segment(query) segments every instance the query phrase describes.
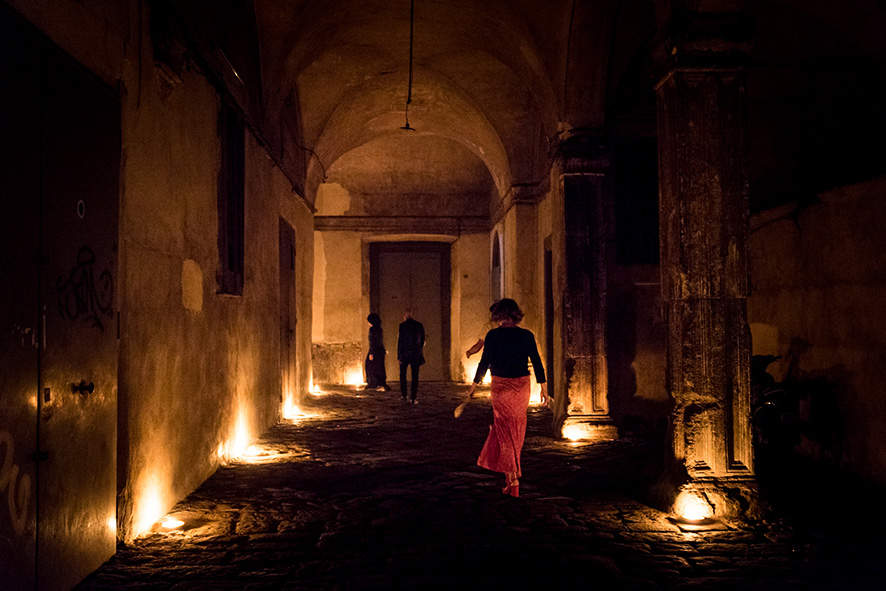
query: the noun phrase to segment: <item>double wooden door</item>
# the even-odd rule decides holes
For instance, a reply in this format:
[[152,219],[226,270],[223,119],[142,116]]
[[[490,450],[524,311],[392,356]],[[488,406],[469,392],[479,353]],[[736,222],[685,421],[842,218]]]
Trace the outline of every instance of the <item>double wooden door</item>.
[[372,310],[378,312],[382,320],[384,339],[388,354],[386,358],[386,371],[389,382],[399,380],[399,368],[396,353],[399,323],[403,321],[403,314],[406,309],[412,310],[413,317],[424,325],[426,340],[424,355],[426,362],[420,371],[421,381],[448,381],[450,377],[449,365],[450,327],[449,317],[450,309],[450,271],[449,244],[428,242],[408,242],[404,243],[373,243],[370,249],[370,267],[371,285],[370,302]]

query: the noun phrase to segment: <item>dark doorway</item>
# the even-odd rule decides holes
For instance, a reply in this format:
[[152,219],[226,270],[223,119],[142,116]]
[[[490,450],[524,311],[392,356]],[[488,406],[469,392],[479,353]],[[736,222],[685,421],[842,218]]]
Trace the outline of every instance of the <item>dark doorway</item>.
[[551,238],[549,237],[545,240],[544,261],[544,299],[545,315],[544,319],[545,335],[545,361],[546,375],[549,391],[552,396],[555,395],[555,386],[554,381],[555,373],[552,365],[554,357],[554,306],[553,283],[553,260],[551,246]]
[[449,381],[450,329],[450,247],[449,243],[425,242],[406,242],[402,243],[374,243],[370,245],[370,308],[382,317],[385,345],[389,353],[386,357],[386,369],[389,380],[397,379],[399,371],[396,355],[396,349],[399,323],[403,320],[403,311],[408,308],[412,310],[414,318],[423,323],[426,334],[425,356],[426,362],[421,371],[421,380],[434,381]]
[[279,220],[279,273],[280,349],[281,377],[282,386],[281,398],[284,403],[293,403],[296,390],[295,353],[295,332],[297,320],[295,310],[295,231],[284,219]]

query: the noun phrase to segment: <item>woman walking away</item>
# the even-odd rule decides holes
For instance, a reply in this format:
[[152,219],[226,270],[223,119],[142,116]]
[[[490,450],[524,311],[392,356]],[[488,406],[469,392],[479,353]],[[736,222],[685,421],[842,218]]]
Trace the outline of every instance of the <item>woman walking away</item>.
[[502,493],[515,497],[519,496],[520,459],[527,425],[527,412],[531,389],[528,361],[532,363],[537,381],[540,385],[542,405],[547,405],[548,398],[545,374],[533,333],[518,326],[524,316],[515,300],[504,298],[495,305],[492,311],[492,320],[500,326],[489,331],[485,337],[483,353],[467,398],[472,398],[488,368],[492,373],[491,393],[494,421],[477,462],[479,466],[490,470],[504,473],[507,479]]
[[386,382],[385,357],[386,351],[383,342],[383,334],[382,325],[380,317],[377,313],[370,313],[367,318],[370,325],[369,332],[369,351],[365,361],[365,368],[367,380],[367,384],[366,389],[390,390]]

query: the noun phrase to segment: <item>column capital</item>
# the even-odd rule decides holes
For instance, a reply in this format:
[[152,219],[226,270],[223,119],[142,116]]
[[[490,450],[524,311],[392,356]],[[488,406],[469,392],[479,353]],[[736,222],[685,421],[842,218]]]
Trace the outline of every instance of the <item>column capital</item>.
[[538,183],[527,183],[513,184],[504,195],[493,207],[491,213],[490,218],[494,223],[504,217],[506,213],[516,206],[523,205],[536,205],[543,200],[550,189],[550,179],[546,178]]
[[660,30],[651,44],[652,65],[657,86],[677,71],[703,71],[734,70],[743,68],[753,45],[755,35],[750,16],[744,12],[701,12],[681,11],[672,15],[670,19]]
[[611,165],[611,149],[609,140],[593,132],[574,130],[562,135],[553,146],[555,156],[560,162],[562,175],[606,175]]

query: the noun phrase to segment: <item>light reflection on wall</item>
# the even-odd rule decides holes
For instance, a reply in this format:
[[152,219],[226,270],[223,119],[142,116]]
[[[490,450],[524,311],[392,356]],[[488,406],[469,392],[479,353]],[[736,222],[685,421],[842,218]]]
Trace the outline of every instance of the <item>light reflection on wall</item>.
[[[471,383],[476,373],[479,362],[479,354],[473,359],[468,359],[463,362],[464,372],[463,379],[464,383]],[[482,384],[491,384],[491,373],[487,371],[482,380]]]
[[249,445],[252,438],[249,429],[248,415],[245,407],[241,404],[231,436],[227,440],[220,443],[217,452],[219,459],[223,464],[237,459],[242,456]]
[[541,388],[539,384],[533,381],[532,383],[529,403],[532,405],[537,405],[541,404]]
[[163,516],[165,512],[164,508],[165,504],[162,498],[161,491],[167,490],[168,487],[162,486],[156,473],[146,479],[137,500],[134,508],[135,518],[133,523],[134,535],[138,535],[148,530],[157,520]]
[[344,385],[355,386],[359,387],[365,384],[362,367],[358,365],[346,370],[344,378]]
[[571,441],[577,441],[585,439],[589,436],[588,430],[585,425],[574,423],[564,425],[562,432],[563,437]]
[[674,503],[674,513],[680,517],[688,521],[702,521],[711,518],[713,514],[711,506],[702,497],[700,493],[689,490],[684,490],[679,493]]
[[295,396],[291,389],[287,388],[285,393],[281,410],[281,414],[284,419],[292,419],[301,414],[301,410],[295,401]]

